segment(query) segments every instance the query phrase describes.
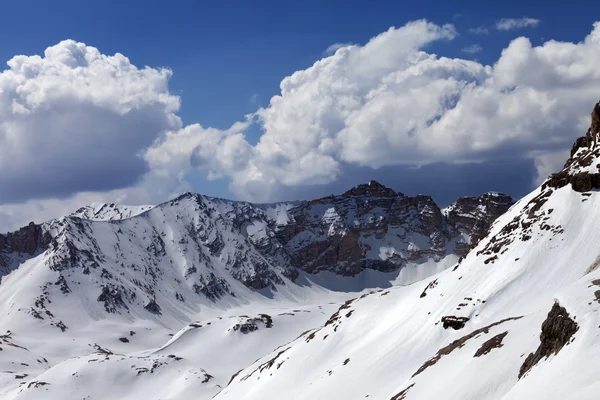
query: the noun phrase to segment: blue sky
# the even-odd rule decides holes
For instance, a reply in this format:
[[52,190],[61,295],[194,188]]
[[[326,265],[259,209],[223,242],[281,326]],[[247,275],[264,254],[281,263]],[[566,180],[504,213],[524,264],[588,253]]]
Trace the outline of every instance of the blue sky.
[[[104,54],[123,53],[136,67],[169,68],[174,72],[169,82],[170,93],[181,97],[181,107],[176,113],[186,125],[196,123],[223,130],[260,108],[268,106],[271,97],[280,93],[280,81],[296,71],[305,69],[326,56],[325,50],[334,43],[349,43],[363,45],[392,26],[401,27],[410,21],[425,19],[437,25],[453,24],[457,35],[451,40],[433,40],[420,47],[426,53],[475,60],[484,65],[493,65],[512,40],[523,35],[536,47],[550,39],[578,43],[592,31],[595,4],[590,1],[572,1],[568,5],[551,2],[504,1],[491,4],[480,1],[424,1],[418,2],[342,0],[269,1],[265,0],[250,1],[82,1],[60,0],[51,2],[33,0],[4,2],[0,19],[0,57],[4,62],[19,54],[42,54],[46,48],[68,38],[97,48]],[[474,174],[471,167],[432,162],[425,168],[388,165],[375,169],[368,163],[340,161],[339,174],[325,184],[306,184],[286,186],[284,197],[309,197],[339,191],[372,177],[411,195],[425,191],[444,204],[460,193],[468,195],[490,190],[506,191],[518,198],[533,187],[536,172],[535,159],[510,158],[510,152],[483,162]],[[229,187],[231,176],[221,173],[222,178],[208,181],[205,170],[185,170],[188,184],[196,191],[224,197],[241,197]],[[501,18],[534,18],[540,21],[536,25],[506,31],[495,29],[495,25]],[[254,146],[264,132],[255,124],[244,129],[247,144]],[[487,28],[488,34],[477,34],[470,31],[479,27]],[[65,195],[70,196],[82,191],[74,188]],[[443,176],[444,185],[436,181],[435,176]]]

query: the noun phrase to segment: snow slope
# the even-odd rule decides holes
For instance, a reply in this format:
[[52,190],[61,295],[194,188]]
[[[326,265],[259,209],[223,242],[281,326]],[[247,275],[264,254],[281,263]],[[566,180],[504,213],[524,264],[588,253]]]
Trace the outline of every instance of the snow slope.
[[[600,289],[600,250],[593,245],[600,240],[596,222],[600,216],[600,197],[596,191],[575,192],[569,184],[558,188],[546,184],[525,197],[494,223],[488,236],[456,265],[416,284],[370,290],[356,294],[329,291],[318,284],[319,276],[303,275],[265,296],[265,292],[253,292],[233,278],[227,282],[239,295],[214,302],[204,296],[183,302],[171,295],[178,290],[186,300],[194,291],[177,284],[182,270],[177,264],[155,265],[161,286],[153,286],[152,273],[128,277],[129,268],[119,272],[119,263],[109,273],[125,283],[140,279],[140,293],[124,308],[116,307],[114,313],[107,313],[104,303],[84,294],[116,279],[105,279],[97,266],[87,274],[75,273],[97,258],[102,259],[114,245],[111,238],[129,229],[145,233],[150,246],[150,228],[134,218],[111,224],[80,221],[81,226],[64,224],[55,228],[81,233],[91,231],[95,235],[76,235],[81,240],[95,239],[93,259],[83,258],[64,270],[47,268],[49,255],[31,258],[6,277],[0,287],[0,304],[6,304],[0,315],[0,328],[12,330],[6,340],[28,349],[12,346],[3,361],[6,372],[0,397],[10,399],[52,399],[57,398],[118,399],[278,399],[337,398],[410,399],[521,399],[526,398],[595,399],[600,386],[593,367],[600,358],[600,314],[596,291]],[[539,349],[541,328],[556,302],[566,310],[558,319],[558,331],[568,331],[559,323],[572,321],[578,329],[562,343],[550,343],[559,353],[541,359],[520,377],[529,354]],[[142,256],[120,239],[124,259]],[[152,209],[144,220],[161,221],[167,211]],[[149,287],[161,313],[145,308]],[[351,282],[356,278],[331,275],[328,279]],[[29,297],[42,292],[31,305]],[[34,309],[44,320],[30,316]],[[144,241],[144,235],[135,234],[136,240]]]
[[[433,277],[431,286],[427,282],[375,292],[355,299],[342,307],[334,319],[266,356],[244,370],[215,398],[220,399],[258,399],[361,398],[390,399],[408,388],[402,399],[516,399],[533,398],[556,399],[596,399],[600,384],[593,366],[600,362],[600,305],[595,297],[600,271],[592,270],[598,265],[600,232],[596,226],[600,216],[600,197],[597,192],[579,194],[567,186],[552,192],[542,206],[536,208],[536,200],[542,192],[538,189],[521,201],[495,223],[491,233],[460,264]],[[565,308],[579,326],[574,341],[557,354],[541,362],[519,379],[520,368],[528,354],[535,351],[538,345],[541,326],[555,301]],[[488,326],[487,330],[480,332],[416,375],[420,368],[450,343]],[[479,357],[473,356],[485,341],[506,332],[502,345]],[[444,328],[441,319],[446,316],[470,318],[462,329]],[[491,249],[510,238],[497,252]],[[511,223],[515,223],[515,229],[507,235]]]
[[305,399],[310,398],[393,399],[597,399],[600,386],[595,367],[600,361],[600,255],[598,222],[600,218],[600,176],[593,167],[600,163],[600,149],[596,147],[600,117],[600,105],[596,105],[587,142],[578,147],[562,172],[551,177],[540,187],[521,200],[495,222],[488,236],[454,267],[416,284],[375,291],[348,301],[325,323],[258,360],[238,374],[215,399]]
[[[147,350],[138,350],[144,334],[142,329],[131,327],[131,333],[119,332],[128,342],[124,343],[117,339],[117,335],[111,339],[104,337],[101,345],[92,342],[88,352],[81,352],[53,365],[42,364],[31,376],[24,377],[23,368],[13,374],[7,375],[6,390],[0,394],[3,399],[46,399],[69,398],[104,399],[183,399],[187,398],[210,399],[222,389],[236,372],[278,346],[295,338],[304,330],[322,323],[337,306],[333,304],[306,306],[293,309],[277,308],[263,304],[263,309],[271,314],[242,315],[234,316],[222,311],[222,316],[189,323],[161,346]],[[34,361],[28,360],[32,365],[36,365]],[[19,375],[17,381],[13,375]]]
[[[51,238],[46,251],[34,253],[1,280],[0,294],[0,366],[0,399],[84,398],[89,399],[363,399],[417,400],[436,399],[597,399],[600,386],[595,367],[600,361],[600,229],[600,189],[599,104],[595,109],[589,134],[577,141],[564,168],[494,221],[488,232],[465,256],[444,253],[445,257],[434,257],[438,224],[452,224],[460,236],[466,227],[487,232],[477,221],[495,204],[495,195],[436,211],[427,198],[408,200],[395,195],[370,197],[376,205],[359,212],[347,198],[335,198],[335,208],[324,199],[292,206],[257,206],[189,194],[131,217],[97,221],[70,216],[44,225]],[[431,245],[398,271],[361,267],[359,273],[343,276],[351,258],[336,258],[336,267],[311,275],[322,264],[314,262],[307,270],[297,270],[293,258],[306,247],[296,243],[306,239],[317,250],[330,246],[334,237],[339,249],[347,245],[353,220],[363,228],[359,242],[377,246],[376,255],[382,261],[399,253],[388,237],[399,233],[378,224],[385,205],[404,201],[410,211],[393,215],[409,216],[408,244],[418,251]],[[359,186],[351,195],[372,189]],[[327,249],[318,256],[331,256]]]

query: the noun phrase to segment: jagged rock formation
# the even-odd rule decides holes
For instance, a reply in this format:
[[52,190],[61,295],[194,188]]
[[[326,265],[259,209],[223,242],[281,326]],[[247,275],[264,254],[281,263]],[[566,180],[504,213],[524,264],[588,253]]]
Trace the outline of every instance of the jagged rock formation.
[[499,193],[487,193],[477,197],[463,197],[442,211],[452,226],[453,226],[467,238],[470,239],[458,243],[456,253],[462,257],[487,234],[492,224],[500,215],[504,214],[513,203],[512,197]]
[[343,194],[301,203],[289,210],[290,222],[275,229],[284,246],[288,251],[295,267],[310,272],[329,270],[345,275],[354,275],[364,269],[373,269],[381,271],[392,271],[401,268],[409,262],[422,262],[428,258],[439,259],[448,254],[462,255],[487,232],[492,222],[514,203],[510,197],[502,194],[490,193],[477,197],[464,197],[442,211],[429,196],[410,197],[386,187],[375,181],[358,186]]
[[573,336],[579,328],[577,323],[572,319],[566,309],[555,302],[541,328],[540,340],[540,344],[534,353],[530,353],[522,365],[519,372],[519,378],[521,378],[534,366],[543,359],[547,358],[551,355],[558,354],[565,345],[569,344]]
[[18,231],[10,232],[5,235],[0,234],[0,278],[18,265],[19,260],[32,256],[39,250],[47,248],[51,237],[47,232],[43,231],[42,227],[31,222],[27,226],[20,229]]
[[0,234],[0,251],[26,253],[33,255],[41,244],[42,240],[42,231],[40,227],[32,222],[27,226],[15,232],[10,232],[5,235]]

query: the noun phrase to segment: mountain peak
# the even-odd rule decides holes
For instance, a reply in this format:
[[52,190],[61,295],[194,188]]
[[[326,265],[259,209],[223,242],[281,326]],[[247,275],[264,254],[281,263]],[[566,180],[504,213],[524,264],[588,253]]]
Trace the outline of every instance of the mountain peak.
[[342,195],[347,197],[352,196],[358,196],[381,197],[394,197],[402,194],[393,190],[389,188],[377,181],[372,180],[367,183],[358,185],[347,191]]

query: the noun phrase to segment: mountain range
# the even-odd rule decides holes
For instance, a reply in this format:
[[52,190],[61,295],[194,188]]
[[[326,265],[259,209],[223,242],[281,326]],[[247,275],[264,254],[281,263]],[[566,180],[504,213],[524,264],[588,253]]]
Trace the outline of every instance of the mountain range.
[[494,193],[462,198],[442,209],[429,196],[407,196],[373,181],[339,194],[315,200],[273,204],[250,204],[187,193],[158,206],[89,205],[61,218],[27,226],[0,237],[0,352],[0,397],[8,399],[283,399],[593,399],[600,388],[593,366],[600,360],[600,252],[594,245],[600,238],[595,221],[599,218],[600,158],[600,104],[596,104],[588,133],[577,141],[563,169],[516,203],[507,195]]

